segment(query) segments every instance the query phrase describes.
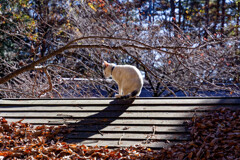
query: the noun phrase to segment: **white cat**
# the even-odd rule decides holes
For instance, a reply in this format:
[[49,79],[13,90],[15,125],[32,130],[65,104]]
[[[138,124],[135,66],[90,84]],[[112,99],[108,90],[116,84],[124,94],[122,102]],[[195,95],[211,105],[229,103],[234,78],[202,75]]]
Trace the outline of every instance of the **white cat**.
[[142,87],[143,87],[143,78],[140,72],[135,66],[127,65],[116,65],[112,63],[107,63],[109,62],[104,61],[103,65],[104,71],[104,76],[107,78],[111,76],[112,76],[113,80],[118,84],[118,90],[119,94],[116,94],[115,97],[125,99],[138,96],[140,95]]

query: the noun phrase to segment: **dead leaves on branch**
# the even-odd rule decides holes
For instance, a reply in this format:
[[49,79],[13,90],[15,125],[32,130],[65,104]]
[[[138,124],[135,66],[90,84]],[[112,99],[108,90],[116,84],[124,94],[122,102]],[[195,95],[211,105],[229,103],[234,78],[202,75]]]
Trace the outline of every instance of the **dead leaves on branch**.
[[155,151],[151,149],[140,146],[129,147],[127,148],[109,149],[107,146],[103,147],[90,147],[83,145],[66,143],[62,141],[65,134],[71,131],[64,126],[42,126],[34,127],[31,125],[26,123],[22,123],[22,121],[8,123],[6,119],[2,118],[0,120],[0,156],[5,157],[5,159],[11,159],[15,158],[22,159],[95,159],[163,159],[221,159],[236,159],[240,157],[240,116],[239,111],[233,111],[223,108],[202,117],[193,117],[189,123],[189,128],[192,140],[182,143],[175,144],[169,148],[165,148]]

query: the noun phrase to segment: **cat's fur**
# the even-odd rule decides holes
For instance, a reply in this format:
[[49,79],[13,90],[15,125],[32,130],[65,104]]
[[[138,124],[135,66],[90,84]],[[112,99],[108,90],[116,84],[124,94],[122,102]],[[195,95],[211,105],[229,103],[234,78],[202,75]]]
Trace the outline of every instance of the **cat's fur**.
[[138,96],[140,95],[143,84],[143,78],[140,72],[135,66],[127,65],[116,65],[112,63],[107,63],[109,62],[104,61],[103,65],[104,71],[104,76],[107,78],[111,76],[112,76],[113,80],[118,84],[118,89],[119,93],[115,95],[116,98],[120,98],[125,99]]

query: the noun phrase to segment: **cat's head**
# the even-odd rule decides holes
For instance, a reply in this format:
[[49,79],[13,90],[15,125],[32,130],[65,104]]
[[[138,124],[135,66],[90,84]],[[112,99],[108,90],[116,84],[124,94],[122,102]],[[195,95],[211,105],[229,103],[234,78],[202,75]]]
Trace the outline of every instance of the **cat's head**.
[[112,66],[114,64],[109,63],[105,61],[104,60],[103,67],[103,73],[106,78],[109,78],[111,76],[111,72]]

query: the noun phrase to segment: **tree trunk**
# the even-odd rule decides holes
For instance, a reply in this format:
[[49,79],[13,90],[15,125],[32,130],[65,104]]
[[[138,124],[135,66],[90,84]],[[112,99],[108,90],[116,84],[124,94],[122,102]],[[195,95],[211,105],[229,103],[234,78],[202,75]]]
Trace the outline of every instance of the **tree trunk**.
[[205,16],[206,14],[205,19],[205,26],[206,30],[205,31],[204,36],[207,40],[208,35],[207,31],[209,24],[209,0],[206,0],[205,3]]
[[221,6],[222,10],[221,25],[221,34],[223,35],[224,34],[224,30],[225,18],[225,0],[222,0],[222,8]]
[[178,24],[180,28],[181,26],[181,21],[182,11],[182,7],[181,0],[179,0],[179,11]]
[[240,24],[239,21],[240,7],[240,2],[237,2],[237,9],[238,13],[236,21],[237,26],[236,27],[236,35],[238,38],[239,34],[239,30],[240,26],[239,28]]
[[[238,15],[236,17],[236,37],[239,37],[239,30],[240,26],[239,19],[240,15],[239,17],[240,11],[240,2],[237,3],[237,7]],[[235,51],[236,55],[240,54],[240,48],[239,47],[240,43],[238,42],[236,42],[235,45]],[[239,82],[239,75],[238,78],[235,79],[238,79]]]
[[169,14],[171,14],[170,17],[172,18],[172,22],[174,27],[174,36],[176,36],[176,28],[175,24],[176,26],[176,21],[175,8],[174,0],[170,0],[171,13]]
[[175,11],[175,7],[174,0],[170,0],[171,11],[171,15],[172,21],[175,25],[176,23],[176,18]]
[[217,0],[216,7],[216,11],[215,15],[216,13],[215,20],[213,29],[213,33],[216,33],[217,31],[217,25],[219,22],[219,12],[220,4],[220,0]]

